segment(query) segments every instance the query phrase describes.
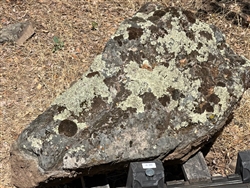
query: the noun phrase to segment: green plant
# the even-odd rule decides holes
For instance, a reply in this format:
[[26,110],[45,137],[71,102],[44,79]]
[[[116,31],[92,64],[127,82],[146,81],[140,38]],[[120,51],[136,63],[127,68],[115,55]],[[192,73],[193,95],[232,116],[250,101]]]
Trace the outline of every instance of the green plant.
[[54,45],[52,53],[53,52],[54,53],[59,50],[63,50],[62,49],[64,46],[63,40],[62,42],[57,36],[54,36],[53,39]]
[[94,21],[92,21],[92,26],[91,30],[97,30],[98,26],[98,23]]

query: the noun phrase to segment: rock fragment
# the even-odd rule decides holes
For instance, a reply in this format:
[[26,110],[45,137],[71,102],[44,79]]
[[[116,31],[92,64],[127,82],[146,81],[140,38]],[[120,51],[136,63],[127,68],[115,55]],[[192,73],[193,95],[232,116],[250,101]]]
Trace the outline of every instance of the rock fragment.
[[215,27],[199,21],[191,12],[177,8],[148,3],[142,7],[134,16],[125,20],[107,43],[103,53],[97,56],[88,71],[73,85],[56,99],[46,111],[35,119],[20,135],[17,142],[13,144],[11,157],[13,173],[13,183],[18,187],[23,187],[19,171],[30,173],[30,167],[14,165],[24,160],[37,168],[32,171],[30,188],[36,185],[46,186],[46,182],[57,182],[61,177],[68,178],[86,174],[104,173],[120,166],[133,160],[161,159],[162,161],[171,160],[185,160],[204,145],[206,141],[222,128],[241,98],[242,94],[250,85],[249,78],[250,62],[245,58],[237,55],[227,45],[223,34]]
[[15,42],[19,45],[21,45],[34,34],[34,28],[33,28],[31,23],[27,22],[20,22],[22,23],[11,24],[5,27],[0,30],[0,43],[10,42],[14,43]]

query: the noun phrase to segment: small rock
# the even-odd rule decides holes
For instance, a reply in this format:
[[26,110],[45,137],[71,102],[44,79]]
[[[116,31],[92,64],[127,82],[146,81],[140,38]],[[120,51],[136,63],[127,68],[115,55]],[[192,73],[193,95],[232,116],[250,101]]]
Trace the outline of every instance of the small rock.
[[36,88],[39,90],[42,88],[42,84],[39,83]]
[[21,45],[29,38],[34,34],[34,28],[33,28],[31,23],[27,22],[21,22],[23,23],[18,23],[9,25],[5,27],[0,30],[0,43],[11,42],[15,42],[19,45]]

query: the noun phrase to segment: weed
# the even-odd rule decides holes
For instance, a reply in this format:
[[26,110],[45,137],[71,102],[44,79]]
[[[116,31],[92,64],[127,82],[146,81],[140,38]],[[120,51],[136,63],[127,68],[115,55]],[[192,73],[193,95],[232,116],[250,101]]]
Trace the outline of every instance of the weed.
[[64,46],[63,40],[62,42],[57,36],[55,36],[53,37],[54,45],[52,53],[53,52],[54,53],[59,50],[62,50]]
[[92,26],[91,30],[97,30],[98,26],[98,23],[94,21],[92,22]]

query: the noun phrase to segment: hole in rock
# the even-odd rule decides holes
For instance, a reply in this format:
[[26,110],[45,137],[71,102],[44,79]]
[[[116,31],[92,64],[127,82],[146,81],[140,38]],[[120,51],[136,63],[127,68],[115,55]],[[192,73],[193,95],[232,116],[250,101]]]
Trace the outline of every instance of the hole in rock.
[[74,121],[66,120],[64,120],[60,122],[58,129],[59,134],[64,134],[66,136],[70,137],[74,136],[77,132],[77,127],[76,123],[72,122]]

